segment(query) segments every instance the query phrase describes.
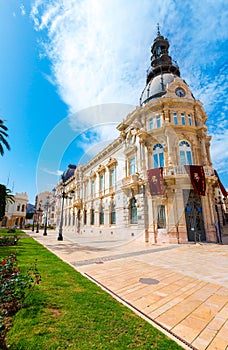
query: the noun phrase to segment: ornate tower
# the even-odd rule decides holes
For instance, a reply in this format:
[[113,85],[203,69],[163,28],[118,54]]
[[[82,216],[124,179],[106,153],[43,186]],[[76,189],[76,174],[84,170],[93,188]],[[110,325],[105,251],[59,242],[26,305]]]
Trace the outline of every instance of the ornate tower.
[[[146,240],[155,243],[183,243],[194,241],[210,241],[217,242],[217,235],[216,228],[217,217],[215,209],[214,196],[215,188],[218,184],[218,179],[212,166],[210,154],[210,143],[211,137],[207,135],[206,122],[207,118],[201,102],[195,99],[189,87],[181,77],[178,65],[169,55],[169,41],[162,36],[159,29],[151,48],[151,66],[147,73],[146,84],[140,98],[140,107],[117,128],[126,135],[126,140],[131,139],[129,135],[138,135],[140,152],[136,151],[134,159],[138,159],[137,172],[139,181],[131,189],[139,203],[147,203],[144,215],[145,223]],[[145,199],[139,189],[143,180],[145,187]],[[127,154],[129,146],[125,140],[125,153]]]

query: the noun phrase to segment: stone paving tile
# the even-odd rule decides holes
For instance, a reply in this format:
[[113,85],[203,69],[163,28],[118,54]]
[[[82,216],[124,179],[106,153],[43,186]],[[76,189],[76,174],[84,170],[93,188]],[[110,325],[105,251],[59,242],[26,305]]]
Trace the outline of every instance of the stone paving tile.
[[[88,274],[121,298],[176,334],[200,350],[225,350],[228,344],[228,246],[217,245],[213,244],[173,246],[171,250],[163,246],[153,246],[133,242],[117,247],[109,247],[106,241],[100,250],[97,241],[90,247],[87,241],[85,246],[77,244],[73,235],[67,234],[71,241],[56,242],[56,238],[38,237],[39,242],[45,245],[57,255],[65,261],[74,265],[79,272]],[[141,283],[147,279],[159,280],[159,284],[151,284]]]
[[180,335],[184,340],[190,343],[194,342],[193,341],[197,336],[205,327],[205,322],[203,322],[203,321],[193,317],[188,317],[172,329],[173,332]]

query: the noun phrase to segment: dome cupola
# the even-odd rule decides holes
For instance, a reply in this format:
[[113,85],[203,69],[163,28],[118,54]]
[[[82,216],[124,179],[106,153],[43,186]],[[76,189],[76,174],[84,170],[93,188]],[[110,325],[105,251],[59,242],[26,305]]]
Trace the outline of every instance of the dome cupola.
[[147,70],[146,86],[142,93],[140,100],[140,105],[144,104],[150,101],[151,99],[160,97],[166,93],[166,88],[167,84],[173,81],[175,77],[180,77],[180,73],[179,68],[176,62],[172,60],[171,56],[169,56],[169,44],[168,39],[163,37],[160,32],[159,26],[158,24],[158,29],[157,36],[154,41],[151,48],[151,54],[152,52],[151,61],[151,67]]

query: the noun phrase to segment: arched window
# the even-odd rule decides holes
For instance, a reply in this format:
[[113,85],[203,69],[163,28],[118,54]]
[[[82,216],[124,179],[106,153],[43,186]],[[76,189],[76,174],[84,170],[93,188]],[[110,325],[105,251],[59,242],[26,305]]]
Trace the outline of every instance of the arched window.
[[88,224],[87,223],[87,211],[85,208],[84,213],[84,225]]
[[163,205],[159,205],[157,208],[157,224],[158,228],[165,228],[166,226],[166,221],[165,206]]
[[153,148],[153,167],[155,168],[164,167],[164,157],[163,146],[160,144],[156,144]]
[[93,207],[90,212],[90,224],[93,225],[94,225],[95,219],[95,213]]
[[104,225],[104,207],[102,203],[100,206],[100,211],[99,215],[100,219],[100,225]]
[[192,154],[191,145],[186,141],[184,140],[179,142],[180,161],[180,165],[191,165],[193,164],[192,159]]
[[137,214],[136,199],[134,198],[132,198],[130,202],[130,223],[133,224],[137,224],[138,221]]
[[112,200],[110,207],[110,222],[111,226],[112,224],[116,224],[116,213],[115,204]]

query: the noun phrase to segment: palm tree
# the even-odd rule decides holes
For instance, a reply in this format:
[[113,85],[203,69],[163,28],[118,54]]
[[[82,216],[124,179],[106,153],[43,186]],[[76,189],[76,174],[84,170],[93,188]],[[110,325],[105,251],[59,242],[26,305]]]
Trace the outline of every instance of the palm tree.
[[0,119],[0,153],[3,157],[4,151],[3,144],[9,151],[10,149],[10,147],[8,141],[7,142],[6,137],[8,137],[8,134],[6,132],[8,129],[4,124],[3,120]]
[[1,184],[0,185],[0,220],[1,222],[5,214],[5,208],[7,204],[15,202],[14,201],[14,197],[11,193],[11,190],[6,188],[6,186]]

